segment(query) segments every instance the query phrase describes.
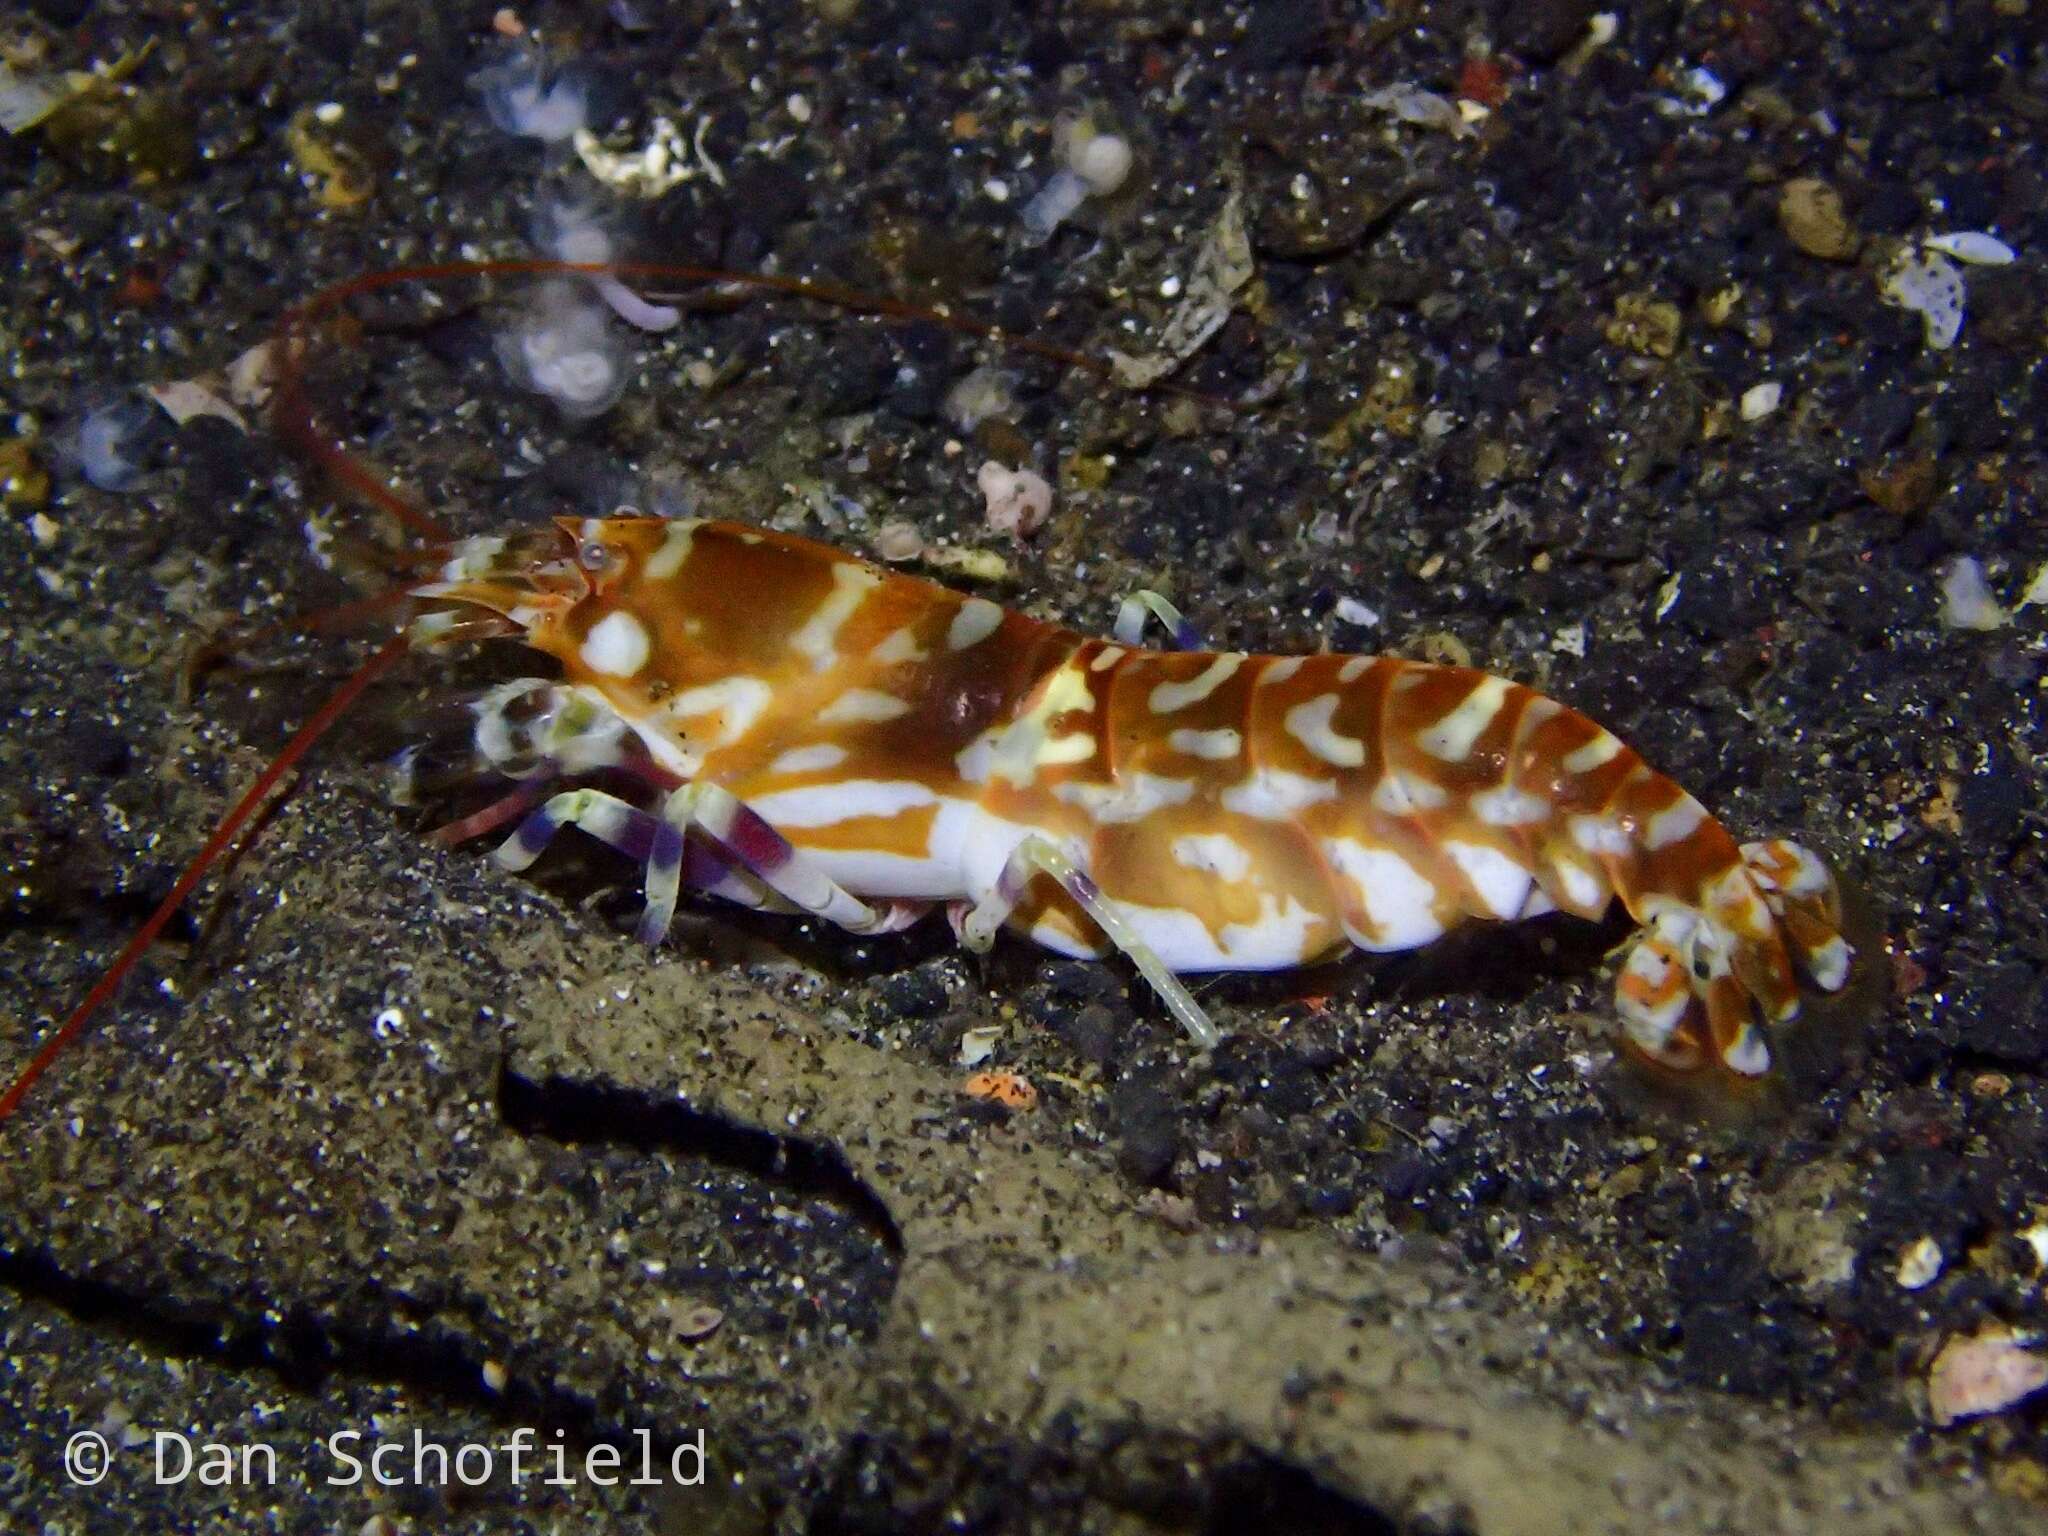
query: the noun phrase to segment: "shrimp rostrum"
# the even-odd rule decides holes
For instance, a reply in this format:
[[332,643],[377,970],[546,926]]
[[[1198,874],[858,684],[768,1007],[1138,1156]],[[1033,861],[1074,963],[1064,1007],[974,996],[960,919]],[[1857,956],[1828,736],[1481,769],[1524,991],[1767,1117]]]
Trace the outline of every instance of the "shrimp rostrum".
[[[1472,670],[1387,657],[1275,656],[1142,649],[1121,622],[1116,642],[1091,638],[797,538],[728,523],[622,516],[455,544],[434,578],[416,587],[415,648],[491,633],[516,638],[557,661],[560,675],[502,684],[476,703],[468,755],[516,787],[497,809],[470,818],[461,835],[519,822],[496,856],[519,870],[570,824],[645,863],[644,940],[660,941],[686,888],[756,907],[809,913],[858,934],[895,930],[943,905],[963,943],[984,950],[1006,926],[1065,956],[1127,955],[1191,1037],[1206,1048],[1221,1037],[1179,974],[1300,967],[1344,952],[1416,948],[1466,920],[1509,921],[1555,910],[1598,919],[1617,897],[1642,928],[1618,974],[1617,1005],[1628,1050],[1667,1071],[1725,1084],[1762,1077],[1772,1065],[1771,1032],[1799,1012],[1800,981],[1839,990],[1851,967],[1832,876],[1818,857],[1784,840],[1741,844],[1692,797],[1587,717],[1516,683]],[[648,791],[631,798],[577,783],[600,770]]]

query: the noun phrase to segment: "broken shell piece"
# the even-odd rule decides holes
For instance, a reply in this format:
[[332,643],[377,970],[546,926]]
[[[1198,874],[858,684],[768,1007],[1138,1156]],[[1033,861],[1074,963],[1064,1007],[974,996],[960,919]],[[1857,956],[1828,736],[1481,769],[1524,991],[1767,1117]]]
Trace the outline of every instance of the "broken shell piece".
[[2027,1350],[2019,1337],[1996,1325],[1972,1338],[1951,1338],[1934,1359],[1928,1378],[1929,1410],[1934,1423],[1943,1427],[1965,1419],[2002,1411],[2048,1386],[2048,1359]]
[[1885,301],[1922,315],[1926,345],[1932,350],[1947,350],[1959,336],[1964,315],[1964,290],[1961,270],[1938,250],[1902,251],[1880,279],[1880,292]]
[[1972,265],[2007,265],[2016,260],[2016,253],[2002,241],[1982,232],[1970,231],[1925,237],[1923,244],[1928,248]]
[[1003,1032],[999,1026],[984,1026],[969,1029],[964,1032],[959,1045],[958,1060],[963,1067],[977,1067],[992,1056]]
[[196,380],[182,380],[148,386],[148,393],[173,421],[182,426],[197,416],[212,416],[228,422],[246,435],[249,429],[246,419],[232,406]]

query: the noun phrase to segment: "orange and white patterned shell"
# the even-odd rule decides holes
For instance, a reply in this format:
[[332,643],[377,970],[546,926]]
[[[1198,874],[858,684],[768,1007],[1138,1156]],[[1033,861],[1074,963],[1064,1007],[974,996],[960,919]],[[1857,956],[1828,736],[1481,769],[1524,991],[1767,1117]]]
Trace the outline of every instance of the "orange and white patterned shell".
[[[1719,1065],[1751,1077],[1771,1059],[1749,1016],[1782,1022],[1799,1007],[1793,956],[1822,987],[1840,986],[1849,965],[1825,866],[1790,843],[1740,846],[1700,803],[1588,718],[1519,684],[1473,670],[1385,657],[1168,652],[1118,647],[794,537],[727,523],[630,518],[562,522],[551,536],[468,542],[423,596],[491,609],[560,663],[566,683],[615,714],[675,779],[722,785],[844,888],[865,897],[937,902],[983,901],[1024,837],[1046,836],[1116,904],[1169,970],[1270,969],[1311,963],[1351,945],[1375,951],[1417,947],[1465,919],[1511,920],[1553,910],[1597,918],[1617,895],[1649,931],[1622,970],[1617,998],[1633,1044],[1667,1066]],[[1062,954],[1101,954],[1103,933],[1053,881],[1035,882],[1011,923]]]

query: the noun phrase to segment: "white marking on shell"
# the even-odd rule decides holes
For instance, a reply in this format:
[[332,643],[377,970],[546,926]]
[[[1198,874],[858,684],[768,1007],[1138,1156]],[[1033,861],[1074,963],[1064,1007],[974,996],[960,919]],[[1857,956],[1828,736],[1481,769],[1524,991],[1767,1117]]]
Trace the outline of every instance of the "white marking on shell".
[[917,642],[912,629],[907,626],[893,632],[877,645],[870,654],[870,659],[878,664],[887,665],[924,661],[928,654]]
[[[923,893],[934,899],[966,899],[979,902],[994,892],[1012,852],[1028,837],[1041,834],[1038,828],[996,816],[974,801],[950,798],[942,799],[926,842],[930,858],[953,874],[958,889]],[[1067,848],[1070,858],[1086,850]]]
[[1261,895],[1261,916],[1253,922],[1224,925],[1216,938],[1234,969],[1278,969],[1300,964],[1308,950],[1308,936],[1324,920],[1290,893],[1283,906],[1269,893]]
[[1363,741],[1337,733],[1332,726],[1333,715],[1341,700],[1337,694],[1325,694],[1290,708],[1284,718],[1285,729],[1313,755],[1335,766],[1346,768],[1361,767],[1365,761],[1366,751]]
[[766,682],[754,677],[734,676],[687,690],[671,698],[664,707],[668,716],[679,721],[722,711],[725,716],[724,730],[714,746],[726,746],[744,736],[772,700],[772,690]]
[[1047,745],[1047,722],[1062,714],[1093,708],[1094,698],[1084,669],[1064,663],[1046,680],[1028,711],[1005,727],[993,728],[955,757],[963,778],[977,783],[989,776],[1008,779],[1015,787],[1026,788],[1034,782]]
[[1844,985],[1848,977],[1853,950],[1838,934],[1806,953],[1805,959],[1814,983],[1824,991],[1836,991]]
[[1576,845],[1583,850],[1592,853],[1619,855],[1630,851],[1630,836],[1627,829],[1610,817],[1596,815],[1581,815],[1570,818],[1571,835]]
[[984,598],[968,598],[949,624],[947,639],[948,649],[955,652],[972,647],[993,634],[1002,622],[1005,611],[998,605]]
[[1337,679],[1340,684],[1350,684],[1363,675],[1371,666],[1374,658],[1366,656],[1354,656],[1345,661],[1339,670]]
[[1475,742],[1497,715],[1506,698],[1510,685],[1504,678],[1486,677],[1474,687],[1463,701],[1433,725],[1420,732],[1416,741],[1423,751],[1443,761],[1459,763],[1468,757]]
[[1567,859],[1558,859],[1552,865],[1555,879],[1568,902],[1578,911],[1584,912],[1597,906],[1604,907],[1608,893],[1602,881],[1593,871]]
[[1680,965],[1675,954],[1657,939],[1645,938],[1634,945],[1624,966],[1624,975],[1638,978],[1652,995],[1663,995],[1657,1004],[1648,1004],[1626,994],[1617,986],[1616,1007],[1630,1040],[1647,1051],[1658,1054],[1666,1048],[1691,1001],[1688,987],[1671,988],[1674,970]]
[[837,658],[837,638],[839,630],[858,608],[868,593],[880,584],[881,578],[863,566],[850,563],[840,563],[833,566],[833,589],[791,638],[790,647],[809,658],[815,671],[826,671]]
[[1322,847],[1333,869],[1353,883],[1359,903],[1372,926],[1371,932],[1346,924],[1347,937],[1359,948],[1376,952],[1410,949],[1429,943],[1445,931],[1435,911],[1437,893],[1434,885],[1398,853],[1345,838],[1326,840]]
[[1473,812],[1482,823],[1494,826],[1513,826],[1534,824],[1546,819],[1550,811],[1550,803],[1541,797],[1506,785],[1473,796],[1471,803]]
[[1031,929],[1029,936],[1032,942],[1055,953],[1074,958],[1103,958],[1112,950],[1113,946],[1106,944],[1090,944],[1071,932],[1062,915],[1055,911],[1049,911],[1040,917]]
[[1127,653],[1122,647],[1111,645],[1104,647],[1091,661],[1089,671],[1094,672],[1104,671],[1116,665]]
[[1262,686],[1283,683],[1295,676],[1305,664],[1305,657],[1291,656],[1274,660],[1263,669],[1256,681],[1258,686]]
[[1727,1067],[1741,1075],[1752,1077],[1761,1076],[1769,1070],[1771,1063],[1771,1054],[1761,1034],[1753,1025],[1745,1024],[1739,1028],[1735,1038],[1722,1052],[1722,1060]]
[[1427,778],[1401,769],[1385,774],[1375,786],[1371,798],[1372,806],[1390,816],[1405,817],[1424,811],[1438,809],[1448,803],[1449,795],[1445,789]]
[[797,748],[782,753],[769,764],[769,773],[793,775],[822,771],[836,767],[846,759],[847,753],[843,747],[828,743],[821,743],[812,746]]
[[672,523],[666,531],[662,545],[649,557],[644,568],[644,575],[649,579],[660,581],[670,580],[680,571],[690,555],[695,531],[701,525],[697,519]]
[[1185,682],[1167,682],[1159,684],[1152,690],[1149,699],[1150,710],[1156,714],[1168,714],[1200,702],[1205,699],[1239,670],[1246,658],[1242,653],[1224,653],[1216,656],[1203,672]]
[[747,803],[755,812],[777,828],[799,828],[825,826],[863,817],[888,817],[937,802],[938,796],[927,786],[910,781],[852,780],[772,792],[751,798]]
[[1168,743],[1173,750],[1187,755],[1210,760],[1219,760],[1238,756],[1242,749],[1242,735],[1237,730],[1228,728],[1205,730],[1179,728],[1169,732]]
[[1307,806],[1336,798],[1337,786],[1333,780],[1307,777],[1279,770],[1257,769],[1245,780],[1224,790],[1219,800],[1225,810],[1257,819],[1279,821],[1288,819]]
[[1174,859],[1183,866],[1214,875],[1233,883],[1243,880],[1252,869],[1253,859],[1248,850],[1225,833],[1187,834],[1174,840],[1170,847]]
[[1194,913],[1178,907],[1155,907],[1122,900],[1118,903],[1125,918],[1170,971],[1188,972],[1238,968],[1238,963],[1223,951],[1214,935]]
[[1441,846],[1468,881],[1485,910],[1495,918],[1511,919],[1519,915],[1529,894],[1532,877],[1529,871],[1507,854],[1488,845],[1460,840],[1446,840]]
[[1101,824],[1119,824],[1137,821],[1162,808],[1186,802],[1193,795],[1194,785],[1191,780],[1174,779],[1140,772],[1126,775],[1116,784],[1065,782],[1054,787],[1053,793],[1060,801],[1080,807]]
[[1095,754],[1097,744],[1093,735],[1086,732],[1077,732],[1046,740],[1039,749],[1037,763],[1041,766],[1060,766],[1086,761]]
[[1623,745],[1619,739],[1609,732],[1601,730],[1588,742],[1561,758],[1561,765],[1566,772],[1573,775],[1587,774],[1609,762],[1621,751]]
[[822,724],[844,724],[880,722],[900,717],[911,709],[910,703],[896,696],[873,689],[850,688],[823,708],[815,718]]
[[591,628],[580,649],[580,659],[590,670],[605,675],[624,678],[635,676],[645,665],[651,653],[651,643],[645,628],[633,614],[622,610],[608,615]]
[[1643,845],[1647,850],[1655,851],[1682,841],[1692,835],[1707,819],[1706,809],[1688,793],[1665,809],[1654,814],[1644,828]]

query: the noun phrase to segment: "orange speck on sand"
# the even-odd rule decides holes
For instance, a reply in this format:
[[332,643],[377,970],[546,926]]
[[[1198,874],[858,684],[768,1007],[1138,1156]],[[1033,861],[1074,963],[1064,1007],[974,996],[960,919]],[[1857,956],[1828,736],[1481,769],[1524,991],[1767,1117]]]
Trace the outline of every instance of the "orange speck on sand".
[[1037,1106],[1039,1092],[1026,1078],[1012,1071],[977,1072],[963,1081],[962,1090],[969,1097],[991,1099],[1014,1110],[1029,1111]]

